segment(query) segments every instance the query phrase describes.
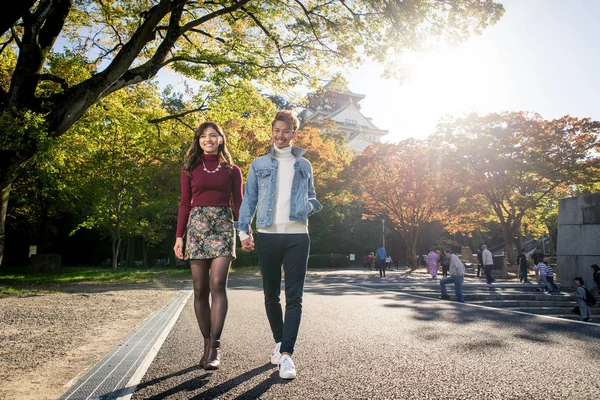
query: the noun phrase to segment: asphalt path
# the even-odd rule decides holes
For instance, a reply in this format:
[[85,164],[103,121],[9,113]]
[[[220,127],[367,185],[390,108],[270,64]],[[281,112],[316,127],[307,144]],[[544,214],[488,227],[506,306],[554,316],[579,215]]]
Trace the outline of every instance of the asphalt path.
[[217,371],[204,371],[197,366],[202,353],[202,341],[190,299],[134,394],[133,399],[447,399],[591,399],[600,397],[600,326],[573,321],[554,319],[423,297],[402,292],[402,284],[409,279],[392,270],[386,279],[380,279],[371,274],[309,274],[305,288],[303,317],[294,356],[298,377],[290,382],[279,378],[277,368],[268,362],[274,344],[265,314],[260,278],[233,279],[228,283],[229,311],[222,339],[222,368]]

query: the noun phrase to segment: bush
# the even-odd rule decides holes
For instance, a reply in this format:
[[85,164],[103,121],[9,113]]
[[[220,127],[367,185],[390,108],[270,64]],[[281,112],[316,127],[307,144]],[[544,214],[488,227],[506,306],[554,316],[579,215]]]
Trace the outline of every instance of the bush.
[[308,268],[333,268],[346,267],[350,265],[350,261],[348,256],[344,254],[314,254],[309,256],[308,264]]
[[258,258],[258,254],[256,250],[251,251],[249,252],[243,251],[239,247],[236,251],[236,260],[233,261],[232,266],[234,268],[254,267],[259,266]]

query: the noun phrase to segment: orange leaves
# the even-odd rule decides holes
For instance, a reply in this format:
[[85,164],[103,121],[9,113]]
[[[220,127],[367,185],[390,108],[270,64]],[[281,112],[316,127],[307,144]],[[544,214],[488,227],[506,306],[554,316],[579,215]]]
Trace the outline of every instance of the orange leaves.
[[357,198],[362,201],[369,212],[374,215],[385,215],[392,221],[400,231],[415,230],[420,231],[424,223],[445,220],[447,208],[443,206],[449,188],[444,183],[439,161],[424,143],[411,139],[396,144],[388,144],[378,143],[367,148],[364,153],[353,160],[350,173]]

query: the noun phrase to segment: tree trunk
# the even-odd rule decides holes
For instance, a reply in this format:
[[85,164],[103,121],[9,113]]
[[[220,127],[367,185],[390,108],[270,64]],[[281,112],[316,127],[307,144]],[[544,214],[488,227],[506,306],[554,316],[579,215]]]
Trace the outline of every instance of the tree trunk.
[[147,258],[148,251],[150,246],[150,244],[144,240],[142,242],[143,261],[143,265],[146,266],[148,265]]
[[546,225],[548,231],[549,247],[549,254],[554,255],[556,255],[557,237],[557,233],[558,229],[547,224]]
[[2,264],[4,254],[5,244],[5,225],[8,203],[9,196],[11,189],[12,185],[8,184],[6,187],[2,188],[1,194],[0,209],[0,267]]
[[113,274],[116,273],[117,269],[119,252],[121,241],[119,235],[113,235],[112,242],[112,270]]
[[513,245],[515,241],[514,228],[506,225],[508,224],[502,224],[503,233],[505,246],[506,250],[505,259],[508,264],[514,265],[516,262],[516,258],[513,249]]
[[123,266],[124,264],[124,254],[126,254],[127,248],[127,241],[123,241],[122,239],[121,244],[119,256],[119,265]]
[[126,262],[126,266],[129,268],[135,267],[135,238],[128,236],[127,239],[128,244],[127,249]]
[[417,252],[416,247],[419,234],[418,232],[409,232],[405,234],[401,234],[407,246],[407,263],[411,271],[413,271],[418,268],[417,259]]

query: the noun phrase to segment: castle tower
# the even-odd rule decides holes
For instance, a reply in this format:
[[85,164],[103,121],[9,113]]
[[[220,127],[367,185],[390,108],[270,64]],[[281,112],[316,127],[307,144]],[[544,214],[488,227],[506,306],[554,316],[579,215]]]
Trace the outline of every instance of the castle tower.
[[364,116],[361,112],[359,102],[365,98],[365,95],[354,93],[344,87],[334,88],[330,81],[324,88],[324,98],[315,105],[307,107],[304,120],[307,121],[320,121],[330,118],[335,122],[339,130],[345,133],[348,139],[347,147],[361,154],[366,147],[374,143],[380,142],[382,137],[388,134],[388,131],[377,128],[371,121],[371,119]]

